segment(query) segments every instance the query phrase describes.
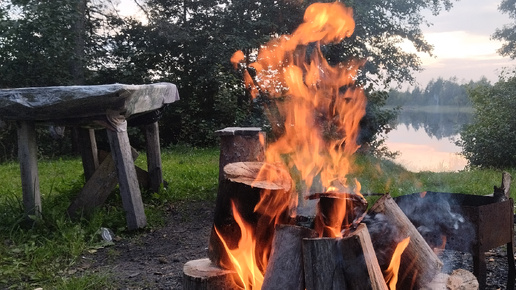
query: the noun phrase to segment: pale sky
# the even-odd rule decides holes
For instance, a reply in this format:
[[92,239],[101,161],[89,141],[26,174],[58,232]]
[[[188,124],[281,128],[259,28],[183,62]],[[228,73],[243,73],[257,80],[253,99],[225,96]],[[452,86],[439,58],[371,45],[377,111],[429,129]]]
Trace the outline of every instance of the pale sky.
[[504,25],[512,22],[507,15],[496,10],[501,0],[461,0],[454,3],[453,7],[449,12],[443,11],[439,16],[433,16],[429,13],[428,20],[435,25],[423,28],[426,38],[434,47],[434,57],[422,56],[424,71],[416,76],[418,83],[424,87],[433,78],[435,79],[440,76],[446,79],[455,76],[461,81],[478,80],[483,76],[487,77],[491,82],[495,82],[498,78],[499,73],[502,68],[515,66],[516,62],[507,57],[501,57],[496,51],[501,47],[501,43],[490,39],[496,28],[500,28]]
[[[490,39],[496,28],[500,28],[505,24],[512,23],[508,16],[499,12],[497,8],[501,0],[461,0],[454,3],[453,7],[449,12],[443,11],[437,16],[432,16],[430,12],[426,13],[429,21],[434,25],[430,27],[422,27],[426,38],[434,47],[434,58],[425,54],[421,55],[424,71],[415,75],[416,79],[420,86],[425,87],[430,80],[440,77],[447,79],[456,76],[460,82],[477,81],[483,76],[487,77],[491,82],[495,82],[498,78],[499,73],[502,68],[516,66],[516,62],[507,57],[503,58],[496,51],[501,47],[501,43]],[[133,0],[121,0],[121,15],[132,15],[139,11]]]

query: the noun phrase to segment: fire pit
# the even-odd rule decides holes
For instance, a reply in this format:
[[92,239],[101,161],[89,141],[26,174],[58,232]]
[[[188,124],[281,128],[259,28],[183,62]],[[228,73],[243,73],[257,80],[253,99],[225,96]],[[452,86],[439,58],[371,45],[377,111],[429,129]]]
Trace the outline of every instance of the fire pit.
[[[514,214],[513,200],[509,198],[501,200],[491,196],[481,196],[468,194],[435,192],[426,192],[400,196],[395,199],[401,208],[422,234],[429,244],[435,246],[444,245],[446,249],[471,253],[473,257],[473,268],[481,289],[486,286],[486,270],[485,253],[489,250],[503,245],[507,246],[508,273],[507,289],[514,289],[515,269],[513,249],[514,226],[513,221]],[[433,216],[428,216],[429,212],[439,212]],[[432,224],[434,228],[429,227],[428,224]]]

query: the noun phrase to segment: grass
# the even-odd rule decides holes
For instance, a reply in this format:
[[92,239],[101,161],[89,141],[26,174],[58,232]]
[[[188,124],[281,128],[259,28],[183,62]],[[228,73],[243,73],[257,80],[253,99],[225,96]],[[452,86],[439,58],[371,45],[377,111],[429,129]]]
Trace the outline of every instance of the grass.
[[[42,198],[42,217],[34,220],[28,226],[24,221],[21,200],[21,186],[18,162],[0,164],[0,179],[2,183],[0,190],[0,288],[23,289],[33,289],[39,287],[46,289],[110,289],[114,287],[108,276],[76,272],[75,267],[82,253],[107,246],[100,238],[98,232],[101,227],[108,227],[123,237],[139,235],[125,231],[125,217],[121,207],[121,201],[118,194],[112,194],[104,206],[93,214],[91,218],[71,222],[64,214],[70,202],[83,186],[82,166],[79,158],[38,161]],[[427,190],[432,191],[460,192],[474,194],[488,194],[493,192],[493,185],[501,185],[501,171],[493,170],[469,170],[453,173],[410,172],[388,160],[379,160],[365,156],[358,156],[355,162],[357,172],[350,178],[357,178],[361,185],[361,193],[390,193],[394,196]],[[218,177],[218,149],[195,149],[184,147],[173,147],[162,150],[162,160],[164,179],[169,183],[157,193],[142,192],[150,230],[163,225],[166,206],[179,200],[214,200],[216,196]],[[146,167],[145,154],[141,154],[135,163],[142,168]],[[371,197],[370,204],[375,201]]]
[[[83,252],[100,248],[105,246],[98,232],[101,227],[110,228],[119,235],[135,235],[125,232],[125,219],[119,194],[112,194],[103,208],[95,212],[90,218],[71,222],[65,215],[66,209],[84,184],[83,170],[80,158],[52,160],[39,160],[38,165],[42,206],[42,217],[34,219],[28,226],[24,218],[21,195],[21,182],[19,166],[16,162],[0,164],[0,179],[2,183],[0,190],[0,289],[8,288],[17,289],[33,289],[39,287],[55,289],[110,289],[109,277],[95,275],[82,275],[70,272]],[[162,187],[158,193],[142,192],[149,228],[158,227],[163,224],[164,206],[177,200],[214,200],[216,196],[216,188],[218,180],[218,149],[195,149],[184,147],[173,147],[162,151],[162,164],[164,180],[168,181],[168,186]],[[135,163],[138,167],[146,168],[145,154],[141,154]]]

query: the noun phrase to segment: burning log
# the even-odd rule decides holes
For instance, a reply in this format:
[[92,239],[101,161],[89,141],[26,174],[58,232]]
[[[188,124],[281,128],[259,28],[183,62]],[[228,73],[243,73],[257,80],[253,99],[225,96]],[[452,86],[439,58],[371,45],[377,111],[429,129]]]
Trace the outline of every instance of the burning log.
[[276,226],[271,255],[266,270],[262,290],[274,289],[293,290],[297,289],[301,290],[305,289],[303,265],[302,242],[303,238],[316,238],[318,233],[308,228],[290,225],[279,225]]
[[341,289],[388,289],[381,270],[376,258],[372,243],[367,228],[366,224],[360,224],[357,229],[348,236],[343,238],[326,238],[304,239],[303,245],[306,290],[312,290]]
[[401,236],[410,237],[410,241],[407,247],[401,257],[401,262],[399,272],[399,277],[397,289],[416,289],[421,288],[432,281],[441,268],[443,264],[427,243],[389,194],[384,194],[371,208],[369,213],[376,214],[383,214],[391,224],[396,226]]
[[193,260],[186,263],[183,268],[183,290],[218,290],[222,289],[227,290],[237,290],[241,289],[234,281],[235,272],[230,270],[223,269],[213,264],[208,258],[203,259]]
[[318,193],[308,196],[307,199],[319,199],[317,207],[317,211],[314,222],[314,229],[325,237],[334,237],[339,236],[342,229],[355,229],[362,220],[366,213],[368,202],[360,195],[356,194],[342,193],[327,192],[325,193]]
[[231,268],[231,263],[221,239],[223,238],[229,249],[236,249],[241,236],[241,230],[234,217],[232,210],[233,203],[241,218],[254,229],[253,235],[257,241],[258,248],[257,252],[258,260],[263,260],[264,256],[268,256],[271,247],[275,224],[287,224],[290,220],[290,209],[292,181],[288,172],[282,166],[260,162],[237,162],[228,164],[224,168],[224,174],[225,178],[220,185],[216,203],[213,226],[209,244],[208,257],[215,263],[224,268]]

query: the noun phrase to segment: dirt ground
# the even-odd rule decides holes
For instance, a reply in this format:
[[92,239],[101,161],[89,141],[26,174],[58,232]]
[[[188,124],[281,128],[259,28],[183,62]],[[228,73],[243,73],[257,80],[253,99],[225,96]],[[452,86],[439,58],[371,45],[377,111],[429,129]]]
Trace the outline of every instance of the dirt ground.
[[[119,289],[182,289],[182,274],[183,265],[188,261],[207,257],[207,247],[213,218],[214,202],[186,202],[172,205],[168,212],[166,224],[163,228],[148,231],[115,241],[114,245],[100,249],[93,253],[87,253],[82,256],[77,268],[78,273],[110,273],[114,284]],[[487,253],[487,289],[506,289],[507,269],[507,255],[504,247],[500,247]],[[472,255],[456,252],[445,251],[444,255],[441,257],[445,265],[442,271],[447,272],[457,268],[461,268],[472,271]]]

